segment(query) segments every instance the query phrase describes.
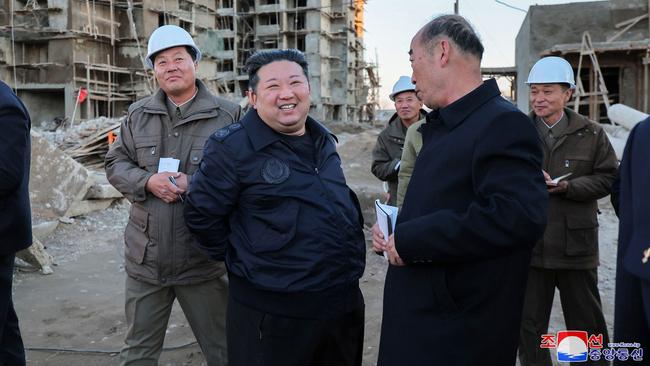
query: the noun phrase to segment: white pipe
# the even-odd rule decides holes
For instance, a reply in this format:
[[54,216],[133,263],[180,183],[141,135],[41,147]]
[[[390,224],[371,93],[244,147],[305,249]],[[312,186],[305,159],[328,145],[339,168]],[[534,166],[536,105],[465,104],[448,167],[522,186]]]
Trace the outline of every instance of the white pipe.
[[615,124],[620,125],[629,130],[631,130],[635,125],[641,121],[645,120],[649,115],[628,106],[623,104],[614,104],[608,108],[607,113],[608,118]]

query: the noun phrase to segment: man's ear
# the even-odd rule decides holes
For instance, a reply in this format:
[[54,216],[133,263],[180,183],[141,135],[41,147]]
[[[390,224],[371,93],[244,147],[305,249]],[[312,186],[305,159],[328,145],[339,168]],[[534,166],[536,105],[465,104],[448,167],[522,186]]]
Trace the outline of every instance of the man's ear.
[[441,63],[441,65],[445,65],[449,62],[450,54],[452,48],[451,43],[446,39],[442,39],[444,40],[441,40],[438,46],[441,50],[441,55],[440,53],[439,59]]
[[564,102],[567,103],[571,100],[574,90],[575,89],[568,88],[565,92]]
[[252,108],[256,109],[256,107],[257,97],[255,93],[252,89],[248,89],[247,91],[248,103]]

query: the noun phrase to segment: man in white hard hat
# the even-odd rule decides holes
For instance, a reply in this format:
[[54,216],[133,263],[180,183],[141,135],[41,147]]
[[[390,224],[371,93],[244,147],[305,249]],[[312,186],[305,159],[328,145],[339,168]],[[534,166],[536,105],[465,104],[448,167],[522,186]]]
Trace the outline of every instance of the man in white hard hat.
[[374,175],[381,180],[388,183],[389,191],[389,198],[388,203],[392,205],[396,205],[397,194],[398,176],[405,137],[408,128],[414,123],[424,118],[426,113],[422,108],[422,103],[416,95],[415,88],[409,76],[401,76],[395,84],[389,98],[394,102],[396,113],[389,119],[387,127],[379,134],[377,141],[372,153],[373,159],[371,170]]
[[149,40],[146,62],[153,70],[160,88],[155,94],[132,104],[121,127],[120,135],[106,156],[106,171],[109,181],[132,203],[130,215],[125,231],[125,268],[127,273],[125,296],[125,307],[128,330],[120,357],[120,365],[157,365],[173,303],[177,299],[197,339],[208,365],[227,365],[225,323],[228,289],[223,262],[212,261],[192,245],[194,239],[184,223],[183,200],[193,175],[201,163],[204,142],[217,130],[238,120],[240,112],[239,106],[213,95],[201,81],[196,78],[196,69],[202,54],[190,35],[179,26],[167,25],[154,30]]
[[[531,70],[527,82],[530,87],[530,102],[532,109],[530,115],[536,126],[544,152],[543,168],[549,196],[548,222],[543,238],[536,243],[533,251],[526,292],[520,338],[520,359],[522,366],[533,365],[552,365],[549,348],[540,348],[542,336],[548,332],[548,326],[555,290],[559,290],[566,325],[566,329],[586,331],[589,335],[602,336],[602,345],[606,348],[608,340],[607,330],[598,289],[597,267],[599,263],[598,254],[598,207],[597,200],[608,195],[617,171],[617,161],[614,150],[600,125],[566,107],[575,87],[572,66],[565,60],[558,57],[546,57],[538,61]],[[598,362],[594,357],[588,361],[597,364],[607,364],[602,356]],[[557,361],[562,361],[563,355],[559,352]],[[586,353],[583,358],[589,359]]]

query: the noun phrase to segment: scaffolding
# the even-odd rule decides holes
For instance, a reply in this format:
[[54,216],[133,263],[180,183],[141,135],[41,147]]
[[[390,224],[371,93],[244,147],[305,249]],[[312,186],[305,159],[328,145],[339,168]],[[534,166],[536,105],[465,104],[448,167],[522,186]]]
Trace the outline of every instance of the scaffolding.
[[296,48],[304,52],[310,65],[310,81],[312,88],[312,114],[323,120],[369,120],[377,107],[377,90],[379,83],[373,71],[377,66],[364,62],[363,31],[363,16],[365,0],[216,0],[211,3],[201,0],[62,0],[55,2],[32,0],[7,0],[4,19],[0,12],[0,26],[11,31],[9,56],[2,59],[2,45],[0,37],[0,77],[13,81],[13,86],[28,103],[45,104],[45,99],[60,98],[61,102],[48,118],[71,116],[80,87],[90,93],[77,114],[79,119],[122,115],[130,103],[153,92],[156,86],[152,72],[145,67],[145,45],[149,34],[157,27],[166,24],[176,24],[187,30],[195,39],[204,56],[196,75],[215,92],[238,102],[245,95],[248,84],[245,62],[251,54],[260,49]]

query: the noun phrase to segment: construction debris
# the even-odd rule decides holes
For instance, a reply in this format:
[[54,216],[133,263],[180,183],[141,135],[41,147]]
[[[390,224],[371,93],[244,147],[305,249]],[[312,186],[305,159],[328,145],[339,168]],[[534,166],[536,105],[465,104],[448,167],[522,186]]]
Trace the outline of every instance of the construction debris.
[[40,269],[40,270],[43,275],[47,275],[53,273],[53,257],[45,251],[43,244],[36,237],[32,237],[32,245],[29,247],[16,253],[16,257],[21,259],[33,266]]
[[[116,200],[123,196],[109,184],[103,171],[93,171],[86,168],[37,132],[32,131],[32,154],[30,178],[30,196],[32,208],[34,240],[32,246],[20,253],[18,257],[39,268],[44,275],[52,272],[52,257],[46,253],[40,240],[44,240],[57,226],[58,222],[74,224],[74,217],[106,209]],[[98,136],[105,136],[107,131],[112,131],[116,122],[112,120],[90,122],[77,126],[75,130],[67,134],[67,138],[61,141],[60,146],[69,146],[68,150],[89,165],[103,165],[103,158],[108,148],[108,141]],[[56,141],[60,133],[55,132],[47,135],[49,139]]]
[[71,158],[36,132],[32,131],[31,135],[32,141],[32,156],[30,174],[30,197],[33,215],[38,217],[53,218],[65,215],[74,202],[82,200],[93,183],[90,173],[86,168]]
[[634,126],[648,117],[648,114],[646,114],[623,104],[615,104],[608,108],[607,115],[608,117],[613,124],[603,124],[602,126],[606,133],[619,160],[622,158],[627,139]]

